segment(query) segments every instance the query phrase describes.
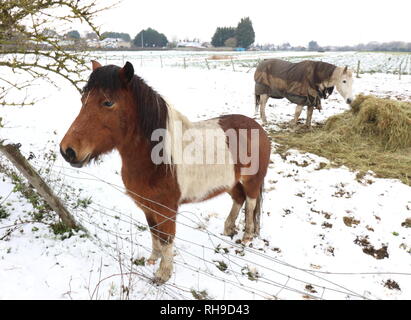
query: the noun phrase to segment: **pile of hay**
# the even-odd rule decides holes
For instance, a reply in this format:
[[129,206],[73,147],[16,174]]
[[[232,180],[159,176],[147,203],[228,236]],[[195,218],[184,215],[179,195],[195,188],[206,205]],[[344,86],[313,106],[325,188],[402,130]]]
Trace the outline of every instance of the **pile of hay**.
[[320,155],[332,160],[338,165],[342,164],[356,170],[365,171],[371,170],[381,177],[399,178],[404,182],[411,185],[411,103],[360,95],[353,102],[349,111],[330,117],[324,125],[313,129],[313,131],[304,133],[276,132],[270,133],[276,142],[282,144],[284,149],[295,148]]

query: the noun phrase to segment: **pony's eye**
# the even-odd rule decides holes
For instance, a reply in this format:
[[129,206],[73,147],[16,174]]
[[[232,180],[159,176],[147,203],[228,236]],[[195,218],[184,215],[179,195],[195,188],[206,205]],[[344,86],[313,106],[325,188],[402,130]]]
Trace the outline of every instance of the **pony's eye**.
[[341,82],[345,83],[348,81],[344,80]]
[[114,102],[110,101],[104,101],[103,104],[103,106],[108,107],[112,107],[114,104]]

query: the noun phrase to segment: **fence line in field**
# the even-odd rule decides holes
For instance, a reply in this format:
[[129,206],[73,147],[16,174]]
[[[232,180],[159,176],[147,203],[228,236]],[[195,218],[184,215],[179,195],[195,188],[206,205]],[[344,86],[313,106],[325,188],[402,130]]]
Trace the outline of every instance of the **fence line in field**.
[[[208,70],[229,70],[235,72],[249,72],[257,66],[261,59],[270,58],[269,53],[265,53],[261,56],[251,53],[248,55],[238,55],[234,53],[226,53],[183,55],[167,55],[163,53],[150,55],[132,55],[128,54],[116,55],[111,55],[106,52],[104,54],[92,56],[96,59],[105,59],[106,64],[119,64],[123,65],[127,61],[133,62],[138,65],[137,61],[140,60],[139,67],[158,67],[162,68],[166,67],[188,69],[197,68]],[[306,59],[322,61],[331,63],[341,66],[347,66],[356,72],[357,78],[360,74],[369,73],[387,73],[403,75],[411,75],[411,55],[407,54],[373,53],[352,53],[354,54],[326,55],[322,56],[318,55],[308,56],[274,56],[292,62],[297,62]]]
[[[336,293],[359,298],[366,298],[362,295],[354,292],[323,277],[317,276],[315,270],[309,270],[288,264],[252,248],[244,247],[211,232],[206,230],[198,230],[194,227],[180,221],[175,221],[181,225],[206,234],[211,242],[215,239],[234,248],[241,248],[248,253],[264,258],[273,263],[304,272],[308,275],[316,277],[319,280],[327,282],[335,287],[327,287],[320,284],[313,284],[318,288],[322,288],[322,292],[321,296],[310,295],[306,292],[294,287],[290,287],[288,283],[290,279],[294,281],[312,285],[313,282],[296,278],[275,269],[264,266],[250,259],[240,257],[228,253],[221,254],[224,259],[228,259],[229,263],[241,267],[233,259],[243,261],[280,275],[287,278],[284,285],[268,278],[262,277],[258,278],[259,282],[271,286],[276,287],[280,292],[284,290],[291,291],[300,294],[308,295],[311,298],[323,299],[324,293],[331,291]],[[54,172],[59,176],[63,176],[71,179],[92,180],[104,183],[122,192],[126,191],[124,187],[118,186],[85,172],[70,168],[61,167],[58,172],[59,166],[53,165]],[[141,227],[144,225],[124,213],[97,204],[98,208],[91,206],[90,207],[94,212],[107,217],[113,218],[113,216],[104,211],[108,210],[125,217],[133,224]],[[175,240],[186,242],[194,246],[199,246],[208,251],[215,251],[218,246],[211,247],[207,247],[200,243],[182,238],[178,235]],[[214,262],[206,260],[198,256],[194,255],[180,246],[176,246],[176,251],[184,252],[185,256],[189,255],[198,260],[215,266]],[[335,273],[322,271],[317,274],[338,275],[381,274],[383,273],[370,273],[366,272],[354,273]],[[83,177],[76,177],[63,172],[68,169],[83,174]],[[88,221],[93,227],[112,233],[112,230],[107,230],[101,227],[93,221]],[[122,234],[117,232],[112,235],[125,241],[128,233]],[[240,273],[232,268],[228,270],[231,271],[238,281],[238,277],[244,277],[244,274]],[[195,224],[197,222],[185,215],[187,212],[183,211],[178,214]],[[55,183],[55,187],[63,188],[64,182],[60,184]],[[185,268],[198,268],[194,265],[187,266],[183,264]],[[151,249],[138,244],[138,246],[148,251]],[[117,220],[124,220],[121,222],[128,222],[122,218],[114,217]],[[195,214],[191,212],[194,217],[201,221]],[[213,277],[213,273],[209,273],[208,276]],[[136,235],[144,231],[141,231],[133,234]],[[409,275],[411,274],[399,273],[403,275]],[[83,215],[81,218],[85,223]],[[277,297],[271,295],[272,299]],[[84,179],[84,175],[89,176]],[[388,272],[387,274],[396,274]],[[178,260],[178,264],[182,264]],[[196,272],[200,272],[199,268]],[[206,272],[202,269],[201,272]]]

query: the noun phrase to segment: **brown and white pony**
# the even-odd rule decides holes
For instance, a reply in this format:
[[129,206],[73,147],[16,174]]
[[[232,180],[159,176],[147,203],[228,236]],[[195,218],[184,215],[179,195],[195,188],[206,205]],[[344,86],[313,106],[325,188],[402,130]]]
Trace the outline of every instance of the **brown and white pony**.
[[[235,222],[242,206],[246,203],[244,242],[250,241],[259,231],[260,203],[263,183],[268,167],[270,152],[270,142],[264,129],[252,119],[241,115],[228,115],[204,121],[192,122],[172,107],[139,77],[135,75],[133,66],[128,61],[122,68],[112,65],[102,66],[98,62],[92,61],[93,70],[82,94],[82,106],[79,114],[68,130],[60,145],[61,154],[72,166],[81,167],[97,157],[115,149],[119,151],[122,161],[122,178],[128,194],[144,212],[152,235],[152,253],[148,260],[151,265],[161,258],[160,266],[155,275],[155,282],[162,283],[170,278],[173,268],[173,241],[176,230],[176,215],[180,204],[204,201],[225,192],[229,193],[233,200],[233,205],[224,227],[224,234],[232,237],[235,233]],[[210,132],[214,139],[203,140]],[[214,156],[219,157],[219,161],[208,161]],[[214,138],[223,142],[215,146]],[[245,148],[245,155],[238,152]]]

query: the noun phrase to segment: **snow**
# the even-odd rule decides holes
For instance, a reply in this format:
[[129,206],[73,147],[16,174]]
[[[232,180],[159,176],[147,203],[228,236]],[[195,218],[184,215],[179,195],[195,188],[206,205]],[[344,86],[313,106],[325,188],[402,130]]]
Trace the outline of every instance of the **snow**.
[[[79,93],[62,80],[57,80],[60,90],[46,83],[38,84],[36,94],[44,98],[33,106],[21,108],[1,107],[0,114],[6,124],[0,134],[9,141],[22,143],[21,151],[27,155],[31,152],[36,156],[30,163],[41,169],[57,193],[70,195],[69,205],[75,216],[89,232],[88,237],[79,232],[68,238],[55,235],[45,223],[23,221],[31,219],[32,205],[17,193],[12,193],[13,183],[3,175],[0,181],[0,203],[11,215],[0,220],[0,299],[194,299],[191,290],[206,291],[210,298],[221,299],[411,299],[411,230],[400,225],[411,216],[411,188],[397,180],[376,178],[371,171],[360,179],[349,168],[328,166],[329,161],[316,155],[290,150],[284,155],[273,152],[265,184],[261,236],[247,248],[235,242],[242,237],[243,214],[239,216],[239,233],[232,239],[222,235],[224,222],[231,206],[231,200],[227,194],[202,203],[181,206],[178,218],[174,273],[169,282],[161,286],[152,285],[151,279],[157,267],[137,265],[130,262],[149,255],[151,239],[143,214],[126,195],[119,173],[121,162],[116,151],[104,157],[102,162],[82,169],[73,169],[58,155],[55,164],[47,165],[44,155],[58,152],[58,144],[80,109]],[[171,65],[140,64],[140,53],[126,58],[134,64],[136,72],[192,121],[234,112],[254,117],[253,71],[246,67],[237,72],[223,66],[209,70],[192,66],[186,69],[176,67],[184,53],[170,53]],[[411,76],[404,76],[399,80],[398,75],[376,73],[363,75],[354,82],[355,91],[411,101]],[[293,118],[294,106],[284,100],[270,100],[267,115],[273,129]],[[321,112],[315,111],[313,121],[320,121],[349,108],[335,92],[324,104]],[[388,257],[378,259],[363,252],[363,248],[358,242],[366,237],[375,250],[387,246]],[[356,61],[356,53],[322,55],[322,59],[336,62]],[[125,53],[115,53],[110,58],[111,63],[121,64]],[[74,207],[73,202],[91,197],[91,205]],[[384,285],[388,279],[397,282],[401,290],[389,289]],[[384,60],[379,54],[367,54],[364,61]],[[358,220],[350,226],[346,225],[344,217]],[[44,172],[49,165],[52,173]]]

